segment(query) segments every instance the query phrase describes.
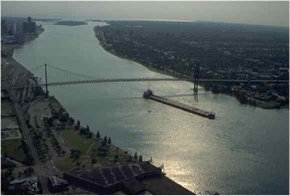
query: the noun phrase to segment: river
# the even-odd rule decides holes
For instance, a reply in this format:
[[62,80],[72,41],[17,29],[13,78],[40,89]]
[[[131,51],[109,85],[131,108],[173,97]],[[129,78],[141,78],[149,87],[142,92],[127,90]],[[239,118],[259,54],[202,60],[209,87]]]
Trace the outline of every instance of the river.
[[[132,153],[136,151],[148,159],[152,156],[153,160],[156,165],[164,164],[164,170],[169,177],[194,192],[204,194],[208,191],[216,191],[222,194],[288,194],[289,186],[289,109],[267,110],[246,105],[242,105],[233,97],[221,94],[217,95],[210,92],[205,92],[203,88],[199,89],[199,102],[194,101],[191,90],[193,84],[186,82],[166,82],[109,83],[72,85],[49,87],[50,94],[55,96],[75,119],[80,121],[83,126],[89,125],[91,130],[95,131],[99,130],[102,135],[110,136],[113,143]],[[93,26],[105,24],[90,21],[88,25],[76,26],[65,26],[43,23],[45,30],[37,39],[14,51],[14,58],[29,69],[45,63],[67,70],[99,78],[168,77],[149,70],[141,65],[131,61],[119,58],[105,51],[94,36]],[[149,100],[144,100],[141,95],[149,87],[157,94],[211,111],[215,112],[216,120],[211,120],[195,115]],[[72,79],[71,77],[48,68],[48,81]],[[42,78],[44,70],[36,70],[32,72]],[[81,78],[76,76],[75,80]]]

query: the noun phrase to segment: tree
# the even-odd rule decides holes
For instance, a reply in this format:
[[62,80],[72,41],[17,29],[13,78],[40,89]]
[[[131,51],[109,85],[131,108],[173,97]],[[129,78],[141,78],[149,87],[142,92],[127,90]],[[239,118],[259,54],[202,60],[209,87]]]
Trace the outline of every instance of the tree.
[[51,118],[48,118],[47,122],[50,127],[53,126],[53,118],[49,117]]
[[142,162],[143,160],[142,155],[140,155],[139,158],[139,162]]
[[104,139],[102,142],[102,146],[106,146],[106,143]]
[[82,135],[86,135],[88,133],[87,129],[82,127],[81,129],[80,127],[80,134]]
[[137,152],[135,152],[134,157],[134,158],[136,161],[138,157]]
[[65,112],[64,108],[62,107],[59,109],[59,113],[61,113]]
[[100,138],[100,134],[98,129],[96,137],[98,140]]
[[69,120],[72,125],[74,123],[74,119],[71,117],[70,116]]
[[116,154],[114,158],[114,162],[117,162],[118,160],[118,155]]
[[90,131],[88,124],[87,126],[87,131]]
[[107,136],[104,137],[104,142],[107,143]]
[[60,121],[63,122],[67,122],[69,119],[69,114],[67,113],[62,113],[60,116]]
[[78,119],[77,124],[77,126],[80,127],[80,121]]
[[111,144],[111,138],[109,136],[108,143],[109,144]]

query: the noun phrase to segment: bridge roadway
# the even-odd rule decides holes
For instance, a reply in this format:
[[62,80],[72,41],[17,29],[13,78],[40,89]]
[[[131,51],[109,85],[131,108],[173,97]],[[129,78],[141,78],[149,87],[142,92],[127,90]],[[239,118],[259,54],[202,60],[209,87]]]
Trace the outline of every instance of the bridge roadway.
[[[191,79],[181,78],[118,78],[114,79],[96,79],[82,80],[68,81],[52,82],[48,82],[47,85],[50,86],[70,85],[77,84],[99,83],[104,83],[125,82],[148,82],[169,81],[185,81],[192,82],[192,80]],[[289,83],[289,80],[242,80],[236,79],[238,80],[226,79],[199,79],[198,81],[201,83],[207,82],[224,83],[244,83],[248,82],[253,83],[259,83],[263,82],[268,83]],[[12,89],[18,89],[32,87],[30,86],[22,86],[18,87],[9,87]],[[45,82],[38,85],[41,86],[45,86]]]

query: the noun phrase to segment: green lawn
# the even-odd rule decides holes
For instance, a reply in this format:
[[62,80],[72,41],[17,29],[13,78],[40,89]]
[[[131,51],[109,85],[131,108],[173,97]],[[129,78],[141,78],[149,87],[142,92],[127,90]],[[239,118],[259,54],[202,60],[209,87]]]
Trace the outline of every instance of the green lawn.
[[11,140],[7,140],[1,141],[1,153],[2,155],[7,154],[7,156],[12,158],[18,161],[22,162],[24,161],[26,156],[25,155],[21,147],[21,140],[19,139],[15,139]]
[[1,104],[1,109],[12,109],[12,106],[10,102],[6,101],[2,101]]
[[75,167],[76,167],[76,162],[72,162],[74,161],[68,156],[63,157],[59,158],[54,162],[57,168],[62,171],[66,171],[70,170]]
[[96,165],[103,166],[114,164],[115,155],[117,154],[119,158],[118,157],[118,162],[121,163],[126,162],[129,156],[123,151],[121,149],[117,150],[115,146],[111,145],[108,146],[108,150],[105,156],[100,156],[98,149],[102,143],[102,139],[88,138],[79,134],[79,132],[72,129],[65,129],[60,132],[60,135],[64,141],[65,145],[72,149],[81,151],[81,157],[76,161],[75,161],[68,156],[62,157],[57,159],[55,163],[58,169],[63,171],[67,171],[77,167],[76,163],[80,162],[83,168],[89,168],[93,166],[92,159],[96,159]]
[[93,142],[97,142],[97,141],[91,138],[87,138],[83,136],[80,135],[79,132],[71,129],[65,129],[61,131],[60,135],[62,138],[66,146],[67,146],[71,149],[78,150],[80,150],[82,155],[86,153],[89,148],[92,144]]
[[4,101],[2,102],[1,103],[1,111],[4,115],[8,113],[13,112],[13,108],[10,102]]

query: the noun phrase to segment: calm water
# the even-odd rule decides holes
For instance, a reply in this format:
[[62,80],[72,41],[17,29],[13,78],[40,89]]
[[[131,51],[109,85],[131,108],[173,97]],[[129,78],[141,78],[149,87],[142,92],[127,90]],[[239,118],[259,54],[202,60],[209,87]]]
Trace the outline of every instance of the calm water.
[[[206,191],[216,191],[222,194],[288,194],[289,156],[289,113],[288,109],[274,110],[268,110],[242,105],[235,98],[225,95],[215,95],[200,88],[199,103],[195,102],[192,96],[188,96],[191,92],[192,84],[185,82],[135,82],[137,83],[85,84],[53,87],[49,87],[50,95],[55,95],[74,118],[80,120],[83,125],[89,125],[91,130],[99,130],[104,135],[110,136],[115,144],[133,153],[137,151],[147,158],[152,156],[156,166],[164,163],[166,172],[169,177],[196,193],[206,193]],[[93,28],[97,23],[89,23],[89,25],[72,27],[66,26],[55,26],[46,22],[45,27],[46,31],[37,39],[15,51],[14,57],[29,69],[45,63],[68,70],[100,78],[161,77],[165,76],[155,73],[136,63],[116,57],[103,50],[94,35]],[[165,105],[141,98],[143,92],[149,87],[157,94],[216,112],[216,120],[210,120],[169,107]],[[49,68],[49,80],[60,80],[61,74],[53,72]],[[43,78],[43,70],[37,70],[33,72]],[[69,79],[66,75],[63,80]]]

